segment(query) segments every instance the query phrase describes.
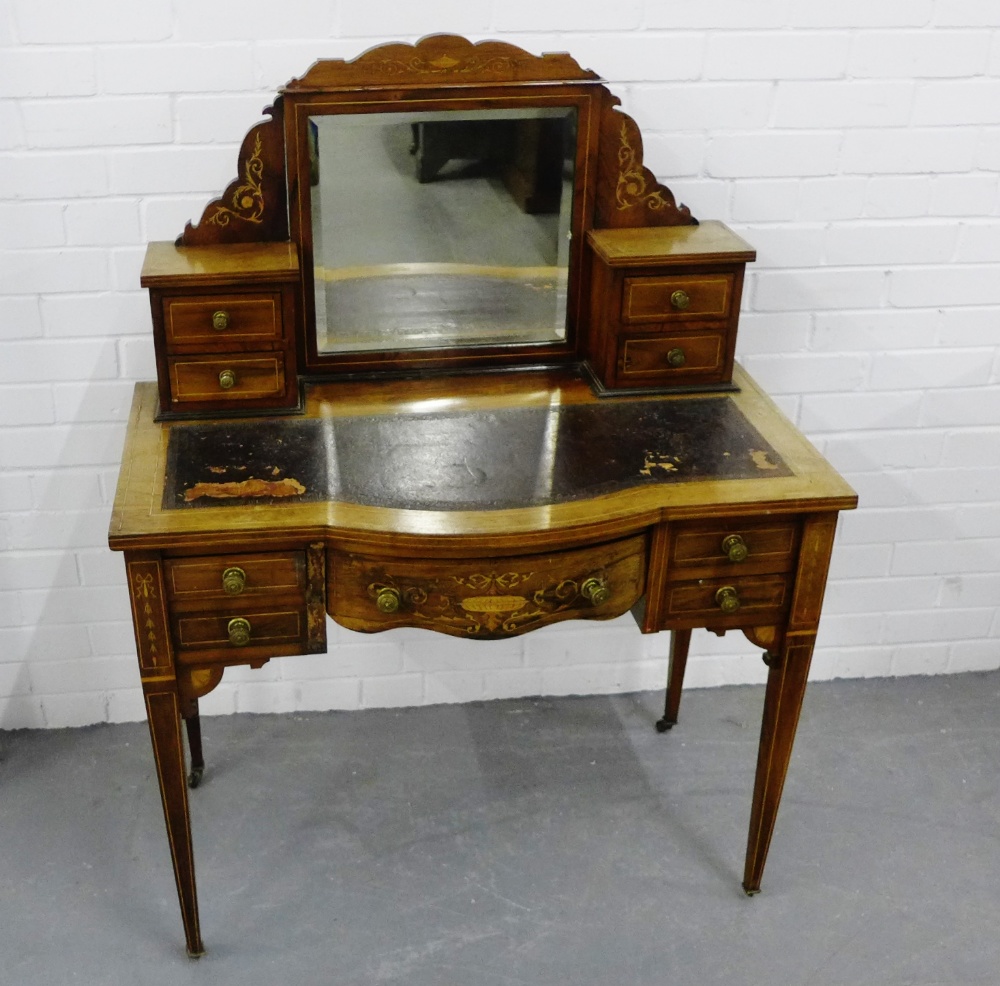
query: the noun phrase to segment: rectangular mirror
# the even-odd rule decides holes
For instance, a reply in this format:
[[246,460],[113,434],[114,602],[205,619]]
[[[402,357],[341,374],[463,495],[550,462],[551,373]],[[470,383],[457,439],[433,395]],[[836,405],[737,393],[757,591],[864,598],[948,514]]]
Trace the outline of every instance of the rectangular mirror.
[[558,343],[565,340],[578,109],[566,106],[315,115],[308,118],[316,340],[319,354]]

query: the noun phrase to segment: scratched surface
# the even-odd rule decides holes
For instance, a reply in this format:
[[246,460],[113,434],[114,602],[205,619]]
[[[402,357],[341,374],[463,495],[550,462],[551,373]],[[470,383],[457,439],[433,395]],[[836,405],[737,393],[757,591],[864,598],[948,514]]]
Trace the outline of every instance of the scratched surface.
[[791,475],[791,471],[727,396],[667,401],[613,402],[583,405],[316,419],[247,420],[171,426],[164,507],[189,509],[246,504],[338,500],[359,504],[418,509],[494,509],[562,503],[643,485],[718,479],[733,480]]

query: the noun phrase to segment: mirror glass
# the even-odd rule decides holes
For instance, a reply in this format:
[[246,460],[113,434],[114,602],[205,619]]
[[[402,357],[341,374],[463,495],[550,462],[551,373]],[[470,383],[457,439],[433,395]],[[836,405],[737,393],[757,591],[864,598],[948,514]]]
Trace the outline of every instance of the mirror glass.
[[319,353],[555,343],[565,339],[577,113],[573,106],[311,116],[309,121],[312,228],[317,346]]

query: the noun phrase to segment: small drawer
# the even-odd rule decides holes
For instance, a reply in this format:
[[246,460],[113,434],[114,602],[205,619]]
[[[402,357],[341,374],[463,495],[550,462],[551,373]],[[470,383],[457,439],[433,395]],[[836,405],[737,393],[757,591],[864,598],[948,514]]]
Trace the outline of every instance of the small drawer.
[[399,626],[417,626],[467,638],[497,638],[516,635],[556,621],[581,618],[610,618],[626,612],[641,596],[644,589],[646,538],[642,535],[602,545],[550,554],[436,561],[419,559],[377,560],[333,551],[328,566],[328,604],[334,620],[351,629],[373,631]]
[[799,541],[799,526],[796,522],[778,520],[771,523],[741,523],[738,518],[727,522],[712,521],[679,524],[674,527],[670,538],[669,569],[671,579],[720,575],[788,572],[794,567]]
[[787,610],[790,604],[792,578],[785,575],[764,575],[750,578],[708,579],[686,582],[671,582],[666,586],[664,615],[667,619],[692,620],[695,625],[710,625],[724,622],[731,625],[760,624],[779,619]]
[[307,614],[303,608],[265,608],[243,607],[235,605],[212,612],[175,615],[172,620],[175,640],[178,648],[185,651],[213,651],[222,650],[243,651],[258,647],[273,647],[283,645],[294,645],[293,650],[306,651]]
[[184,402],[232,400],[236,401],[258,398],[273,398],[283,395],[285,388],[285,378],[283,353],[257,355],[239,354],[223,355],[210,359],[175,357],[168,359],[170,378],[171,402],[175,404]]
[[167,591],[174,609],[204,608],[208,606],[218,606],[218,600],[241,597],[249,598],[260,594],[304,597],[306,580],[304,552],[286,552],[168,559],[165,563]]
[[213,345],[218,349],[234,343],[252,343],[262,346],[267,342],[280,340],[282,336],[281,303],[280,293],[254,295],[238,294],[201,297],[179,296],[165,298],[163,304],[166,337],[168,348],[175,349],[187,346]]
[[619,377],[627,378],[647,377],[653,379],[682,383],[685,376],[697,376],[701,381],[722,373],[726,355],[726,336],[723,331],[692,334],[682,333],[659,336],[632,336],[621,339],[619,350]]
[[733,274],[715,274],[693,275],[625,277],[622,310],[622,320],[630,323],[673,321],[696,317],[724,319],[728,317],[733,291]]

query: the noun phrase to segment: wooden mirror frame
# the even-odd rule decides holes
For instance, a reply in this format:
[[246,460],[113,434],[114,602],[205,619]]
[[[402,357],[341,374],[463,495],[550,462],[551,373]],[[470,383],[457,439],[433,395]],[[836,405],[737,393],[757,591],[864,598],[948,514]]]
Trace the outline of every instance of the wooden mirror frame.
[[[189,223],[177,241],[177,247],[289,242],[297,248],[299,271],[295,288],[294,334],[298,373],[304,376],[476,368],[581,362],[589,358],[587,322],[591,314],[591,272],[586,256],[590,230],[697,225],[697,221],[642,164],[642,140],[634,120],[617,108],[620,103],[592,71],[583,69],[568,54],[533,55],[509,44],[493,41],[474,43],[454,35],[433,35],[412,44],[398,43],[376,46],[352,60],[318,60],[304,76],[288,83],[265,113],[268,119],[252,128],[241,145],[237,178],[205,209],[197,226]],[[308,155],[306,129],[309,116],[326,112],[396,112],[445,106],[463,108],[572,105],[579,114],[565,341],[551,343],[377,352],[319,353],[317,349],[312,278],[312,239],[308,211]]]

